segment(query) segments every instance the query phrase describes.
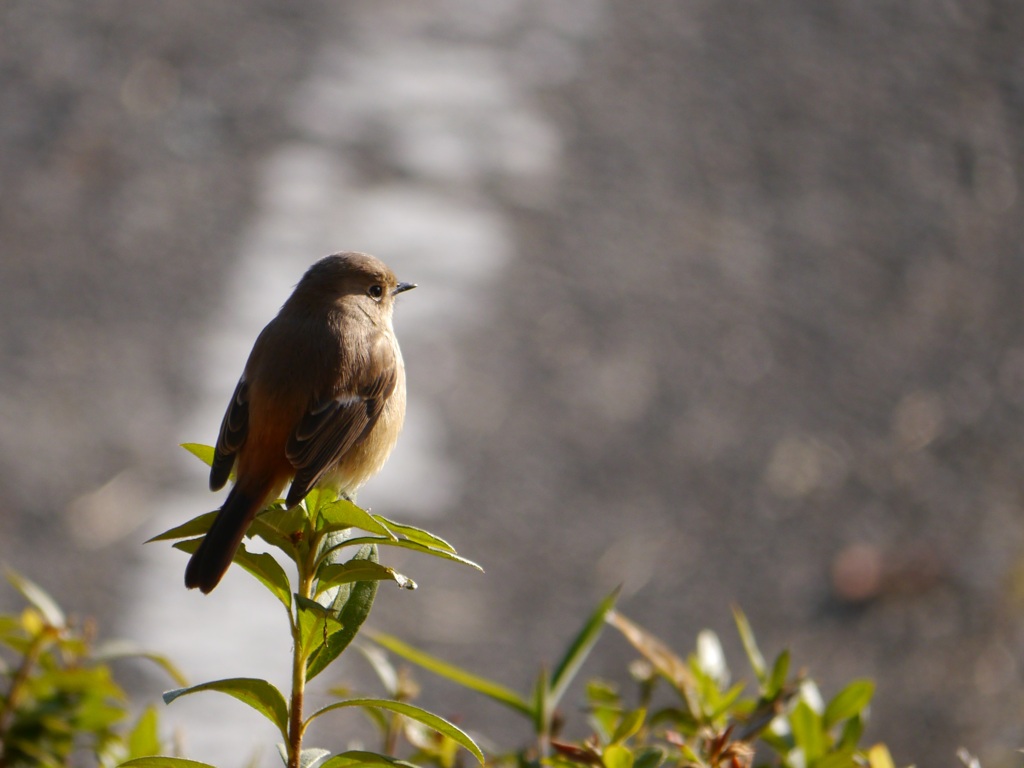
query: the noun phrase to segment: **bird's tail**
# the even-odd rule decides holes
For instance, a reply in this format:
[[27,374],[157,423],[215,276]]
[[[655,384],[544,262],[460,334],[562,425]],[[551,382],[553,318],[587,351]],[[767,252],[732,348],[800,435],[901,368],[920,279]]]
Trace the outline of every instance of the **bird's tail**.
[[198,587],[203,593],[209,593],[215,588],[231,564],[235,553],[250,524],[262,507],[264,495],[243,491],[237,484],[232,489],[201,544],[191,557],[185,572],[185,586],[190,589]]

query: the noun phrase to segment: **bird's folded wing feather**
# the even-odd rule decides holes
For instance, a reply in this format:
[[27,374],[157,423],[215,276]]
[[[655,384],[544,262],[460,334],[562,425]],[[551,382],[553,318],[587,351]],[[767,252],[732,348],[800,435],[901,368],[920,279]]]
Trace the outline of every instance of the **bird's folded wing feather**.
[[332,395],[313,402],[293,432],[286,446],[286,455],[297,471],[287,498],[288,506],[296,504],[372,429],[396,385],[397,377],[394,353],[389,343],[381,337],[374,345],[368,363],[359,367],[360,374],[358,380],[342,383]]
[[222,421],[210,473],[210,489],[216,491],[223,487],[229,476],[235,461],[235,455],[247,436],[249,424],[249,386],[244,375],[238,382]]

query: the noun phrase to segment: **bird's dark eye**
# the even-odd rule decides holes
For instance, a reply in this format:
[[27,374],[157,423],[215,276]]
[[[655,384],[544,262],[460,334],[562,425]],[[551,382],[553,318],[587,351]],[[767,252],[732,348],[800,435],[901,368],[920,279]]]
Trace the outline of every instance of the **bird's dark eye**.
[[381,299],[384,293],[384,290],[382,286],[378,284],[374,284],[369,287],[368,291],[368,295],[374,299],[377,300]]

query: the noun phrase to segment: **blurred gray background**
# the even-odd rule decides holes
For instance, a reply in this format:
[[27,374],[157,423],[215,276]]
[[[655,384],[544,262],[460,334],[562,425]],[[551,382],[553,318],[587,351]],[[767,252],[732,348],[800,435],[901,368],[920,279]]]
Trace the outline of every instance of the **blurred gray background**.
[[[203,471],[178,456],[180,440],[210,441],[249,343],[280,302],[248,287],[262,280],[284,295],[307,264],[331,250],[372,250],[421,288],[403,298],[396,320],[415,398],[407,455],[360,499],[380,513],[425,525],[487,568],[484,576],[411,559],[401,566],[422,585],[415,595],[382,590],[373,625],[525,691],[540,659],[551,663],[597,599],[622,582],[621,610],[683,652],[703,626],[720,632],[736,672],[745,673],[728,606],[743,606],[768,653],[788,646],[830,695],[854,676],[879,680],[869,737],[888,741],[899,764],[956,765],[955,747],[968,746],[989,766],[1017,766],[1024,741],[1022,480],[1024,461],[1024,224],[1019,203],[1024,117],[1024,5],[1006,0],[892,2],[558,0],[168,3],[6,2],[0,19],[0,560],[42,583],[67,606],[133,634],[132,606],[180,603],[182,557],[138,594],[155,554],[140,543],[159,529],[153,509],[178,493],[204,493]],[[485,730],[500,714],[429,680],[423,703]],[[210,341],[239,312],[256,325],[230,342],[231,365],[212,375]],[[630,652],[609,633],[586,672],[613,677]],[[147,619],[146,643],[161,648],[191,615],[168,627]]]

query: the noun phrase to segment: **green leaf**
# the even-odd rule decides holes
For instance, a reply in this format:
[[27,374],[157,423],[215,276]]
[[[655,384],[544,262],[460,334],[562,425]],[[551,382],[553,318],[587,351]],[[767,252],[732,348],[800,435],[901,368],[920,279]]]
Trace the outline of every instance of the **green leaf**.
[[158,731],[158,715],[155,707],[151,706],[145,708],[127,737],[128,756],[132,757],[154,756],[162,750]]
[[646,708],[640,708],[624,714],[611,738],[611,743],[620,743],[625,741],[637,733],[644,724],[647,712]]
[[895,764],[887,747],[883,744],[877,744],[868,749],[868,760],[870,768],[895,768]]
[[207,533],[219,511],[219,510],[204,513],[184,523],[148,539],[145,543],[151,543],[159,541],[183,539],[202,536]]
[[168,704],[182,696],[204,691],[214,691],[223,693],[233,697],[256,710],[277,726],[283,738],[287,741],[288,711],[286,701],[278,689],[266,680],[249,678],[233,678],[209,682],[186,688],[169,691],[163,694],[164,703]]
[[329,607],[324,606],[314,600],[296,594],[295,599],[299,608],[298,615],[302,655],[308,665],[310,656],[320,647],[329,640],[331,634],[340,631],[342,627]]
[[[734,705],[742,693],[745,687],[745,683],[741,681],[735,684],[727,691],[723,695],[709,714],[711,719],[715,720],[724,715],[728,712],[733,709]],[[734,711],[730,714],[736,715],[740,713]]]
[[683,743],[679,748],[682,755],[688,762],[698,766],[706,765],[704,761],[694,750],[689,744]]
[[634,761],[632,751],[628,748],[619,744],[612,744],[605,749],[601,759],[606,768],[633,768]]
[[873,681],[864,679],[851,682],[830,701],[826,708],[823,718],[825,728],[830,728],[836,724],[861,713],[869,704],[873,696],[875,685]]
[[401,587],[405,589],[416,589],[415,582],[391,568],[377,563],[364,560],[354,560],[344,563],[330,563],[322,565],[319,569],[317,575],[318,582],[317,587],[318,593],[334,586],[362,581],[382,581],[389,580],[394,581]]
[[352,750],[336,755],[319,767],[322,768],[361,768],[365,766],[369,768],[393,768],[393,766],[405,766],[409,768],[415,768],[410,763],[392,758],[388,756],[376,753],[358,750]]
[[767,666],[765,660],[758,647],[754,634],[747,618],[741,609],[734,604],[732,609],[736,625],[749,662],[762,688],[766,687],[767,677]]
[[330,489],[313,487],[305,497],[304,502],[310,520],[317,519],[317,515],[323,506],[336,500],[338,497],[337,493]]
[[288,510],[281,504],[275,504],[258,515],[250,525],[247,536],[258,537],[282,551],[293,561],[298,561],[302,556],[302,542],[307,544],[312,533],[305,510],[298,505]]
[[858,763],[854,760],[857,753],[855,749],[850,748],[831,752],[823,756],[815,762],[813,768],[857,768]]
[[[212,467],[214,459],[215,451],[214,447],[197,443],[184,443],[179,446],[198,458],[208,467]],[[232,471],[232,476],[235,474]]]
[[790,651],[784,650],[776,659],[773,665],[770,677],[765,686],[765,690],[764,694],[765,698],[774,698],[782,689],[786,681],[790,664]]
[[28,602],[36,608],[49,626],[57,628],[66,626],[66,618],[64,612],[53,598],[37,584],[12,569],[7,568],[7,575],[8,580]]
[[150,756],[133,759],[119,764],[118,768],[216,768],[216,767],[206,763],[176,757],[158,756]]
[[557,706],[569,685],[597,641],[605,625],[605,619],[616,603],[620,589],[616,589],[602,600],[570,644],[565,653],[553,672],[548,695],[550,700],[549,705],[552,709]]
[[[341,629],[329,635],[326,643],[320,646],[307,660],[307,679],[311,680],[322,671],[347,648],[356,636],[368,616],[376,595],[379,581],[367,581],[340,586],[329,608],[341,625]],[[378,562],[377,547],[370,545],[363,545],[349,562],[357,561]]]
[[[254,553],[247,550],[244,544],[240,544],[234,555],[233,561],[261,582],[287,609],[291,609],[291,587],[287,576],[280,564],[268,553]],[[200,546],[202,539],[196,538],[176,542],[173,547],[190,554],[194,553]]]
[[859,743],[860,739],[863,734],[865,723],[864,717],[860,715],[855,715],[847,720],[844,726],[838,743],[838,747],[843,748],[855,748]]
[[291,607],[291,585],[287,575],[282,567],[270,553],[257,553],[249,552],[243,544],[239,546],[234,556],[233,561],[242,567],[263,584],[289,611]]
[[409,540],[432,549],[446,551],[456,555],[456,549],[449,543],[443,539],[422,529],[407,525],[398,523],[380,515],[373,515],[374,519],[385,525],[393,532]]
[[313,713],[306,721],[307,725],[315,718],[334,710],[351,707],[366,707],[386,710],[399,714],[422,724],[459,744],[474,756],[482,766],[485,762],[483,754],[478,746],[466,733],[450,722],[419,707],[407,703],[383,699],[365,698],[358,698],[333,703]]
[[615,683],[597,678],[587,680],[585,688],[587,701],[591,705],[607,705],[618,708],[621,704],[621,697]]
[[[484,570],[481,566],[474,562],[445,550],[431,548],[416,542],[403,539],[391,539],[380,537],[368,537],[364,536],[346,540],[342,546],[361,545],[366,543],[402,548],[430,555],[469,566],[481,572]],[[333,547],[332,552],[338,549]]]
[[398,539],[387,526],[372,515],[346,499],[340,498],[321,507],[319,511],[322,523],[319,527],[320,532],[324,533],[354,527],[370,533],[382,536],[392,540]]
[[530,711],[535,731],[539,734],[549,734],[551,721],[555,707],[550,702],[550,676],[546,667],[542,667],[535,680],[531,696]]
[[646,747],[637,751],[634,755],[634,768],[657,768],[667,759],[667,752],[663,749],[659,747]]
[[464,670],[404,643],[391,635],[373,632],[370,637],[373,641],[406,660],[455,683],[467,689],[483,695],[528,717],[532,717],[534,713],[530,705],[517,692],[498,683]]
[[825,752],[826,746],[824,733],[821,718],[806,701],[801,700],[797,703],[789,717],[790,725],[796,747],[802,749],[807,765],[811,765]]
[[[347,562],[342,556],[342,552],[346,543],[355,538],[354,533],[355,529],[348,528],[330,532],[323,536],[317,535],[320,540],[319,547],[314,567],[314,572],[324,565]],[[336,603],[339,608],[347,598],[352,584],[343,584],[320,590],[317,584],[313,586],[318,601],[325,605],[331,605]],[[377,548],[373,545],[365,544],[360,546],[356,553],[347,560],[364,560],[369,559],[373,562],[379,562],[376,556]],[[373,558],[367,558],[364,553],[371,549],[376,554]],[[322,524],[322,520],[318,520],[318,526]]]

